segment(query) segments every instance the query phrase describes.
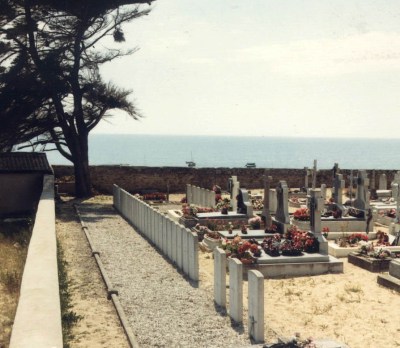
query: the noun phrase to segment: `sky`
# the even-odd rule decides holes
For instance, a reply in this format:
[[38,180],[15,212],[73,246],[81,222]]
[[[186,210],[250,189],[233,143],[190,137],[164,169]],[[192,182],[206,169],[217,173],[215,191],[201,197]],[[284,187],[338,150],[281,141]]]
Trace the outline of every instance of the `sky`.
[[209,135],[322,137],[363,137],[396,138],[400,128],[400,1],[395,0],[159,0],[153,4],[151,13],[123,27],[126,39],[122,46],[128,48],[138,47],[138,51],[130,56],[120,58],[104,66],[101,70],[104,79],[133,91],[132,98],[144,117],[139,122],[118,111],[112,111],[113,117],[100,123],[93,133]]

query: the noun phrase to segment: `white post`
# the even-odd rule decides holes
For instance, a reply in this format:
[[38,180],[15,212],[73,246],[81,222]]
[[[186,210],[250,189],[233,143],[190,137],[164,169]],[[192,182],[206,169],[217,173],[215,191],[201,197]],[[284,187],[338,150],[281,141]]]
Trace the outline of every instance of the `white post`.
[[188,243],[189,265],[189,276],[191,280],[198,281],[199,279],[199,267],[198,246],[198,238],[196,233],[192,232],[188,234]]
[[243,321],[243,265],[241,261],[236,258],[230,258],[229,261],[229,315],[235,322],[240,323]]
[[254,270],[249,270],[248,273],[248,321],[249,335],[256,343],[260,343],[264,342],[264,278],[260,271]]
[[217,305],[222,307],[226,307],[226,252],[218,247],[214,249],[214,300]]
[[183,229],[182,230],[182,242],[183,268],[183,273],[187,275],[189,275],[189,256],[188,245],[189,235],[191,232],[189,229],[185,228]]

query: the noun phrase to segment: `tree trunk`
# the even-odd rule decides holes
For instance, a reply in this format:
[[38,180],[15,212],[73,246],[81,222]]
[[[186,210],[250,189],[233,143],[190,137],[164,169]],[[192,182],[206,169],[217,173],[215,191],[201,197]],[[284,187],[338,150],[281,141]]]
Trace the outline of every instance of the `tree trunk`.
[[79,198],[85,198],[93,196],[91,184],[91,180],[88,160],[86,157],[86,160],[79,161],[79,159],[74,163],[75,185],[75,196]]
[[88,137],[86,136],[80,135],[75,138],[73,142],[75,146],[74,146],[73,157],[75,180],[75,196],[79,198],[84,198],[93,196],[92,189],[90,171],[89,167],[88,144]]

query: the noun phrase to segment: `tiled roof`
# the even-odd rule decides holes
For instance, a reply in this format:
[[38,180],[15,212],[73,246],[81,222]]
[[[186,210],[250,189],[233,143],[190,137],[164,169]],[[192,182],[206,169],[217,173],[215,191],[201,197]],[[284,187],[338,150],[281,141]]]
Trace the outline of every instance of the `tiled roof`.
[[45,153],[25,152],[11,152],[9,153],[0,153],[0,172],[40,172],[52,174],[53,170],[49,164]]

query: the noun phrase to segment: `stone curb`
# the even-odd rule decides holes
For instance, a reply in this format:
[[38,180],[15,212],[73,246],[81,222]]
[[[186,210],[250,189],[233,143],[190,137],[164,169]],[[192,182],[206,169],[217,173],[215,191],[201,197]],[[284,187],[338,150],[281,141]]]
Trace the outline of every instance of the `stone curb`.
[[102,277],[107,289],[107,299],[112,301],[116,310],[122,326],[127,337],[128,341],[131,348],[138,348],[140,347],[134,334],[130,326],[125,313],[120,303],[118,295],[118,291],[112,287],[112,284],[106,272],[103,264],[100,258],[100,252],[95,251],[92,241],[88,232],[88,228],[83,222],[77,205],[75,204],[74,206],[83,230],[87,239],[92,252],[92,255],[95,259],[100,271]]

